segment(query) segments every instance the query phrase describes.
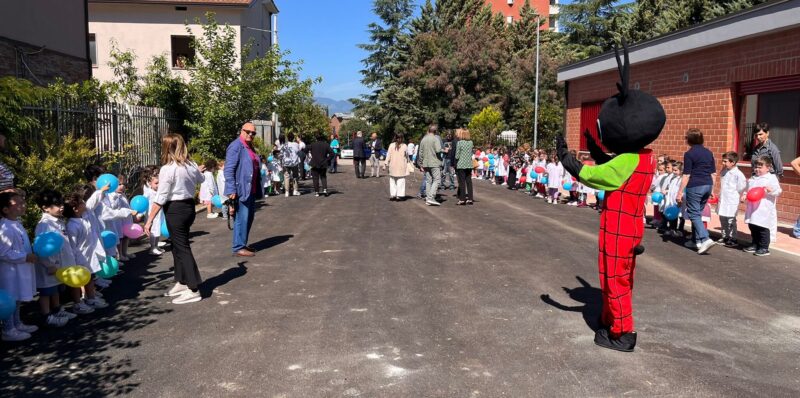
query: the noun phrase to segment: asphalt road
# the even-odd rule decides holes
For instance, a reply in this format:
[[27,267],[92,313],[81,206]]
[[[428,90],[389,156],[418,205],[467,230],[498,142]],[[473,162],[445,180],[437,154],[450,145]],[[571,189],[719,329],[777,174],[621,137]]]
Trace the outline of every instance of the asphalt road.
[[[303,197],[271,197],[257,214],[250,242],[260,250],[256,258],[242,261],[230,256],[230,235],[223,221],[198,218],[193,246],[205,280],[203,301],[179,307],[160,295],[171,286],[170,253],[157,260],[144,254],[127,264],[106,295],[113,307],[82,318],[62,330],[42,330],[29,343],[0,345],[0,396],[26,395],[172,397],[407,397],[656,396],[800,396],[800,260],[777,252],[763,259],[719,246],[703,257],[648,230],[645,239],[646,253],[638,259],[634,302],[639,341],[635,354],[617,353],[594,346],[592,328],[600,308],[596,270],[598,217],[594,210],[552,205],[481,181],[475,181],[477,204],[459,208],[448,190],[442,207],[429,207],[419,200],[388,202],[388,178],[356,180],[350,168],[347,173],[332,175],[330,185],[336,193],[327,198],[314,198],[306,182]],[[409,194],[419,185],[409,180]],[[35,319],[32,307],[27,307],[30,319]]]

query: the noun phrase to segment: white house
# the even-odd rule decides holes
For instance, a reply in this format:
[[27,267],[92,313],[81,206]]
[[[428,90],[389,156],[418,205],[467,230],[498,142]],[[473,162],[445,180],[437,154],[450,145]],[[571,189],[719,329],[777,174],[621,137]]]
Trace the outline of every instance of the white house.
[[176,74],[188,78],[184,58],[191,59],[196,55],[190,45],[191,37],[187,31],[187,25],[195,36],[201,34],[201,27],[195,20],[204,21],[206,12],[214,12],[216,20],[220,25],[228,24],[233,27],[238,37],[236,44],[238,54],[243,45],[253,42],[249,58],[261,57],[277,40],[277,8],[273,0],[89,0],[89,51],[92,64],[92,75],[103,82],[113,79],[113,73],[108,65],[111,41],[115,41],[119,49],[133,52],[136,56],[135,65],[142,73],[154,56],[165,55]]

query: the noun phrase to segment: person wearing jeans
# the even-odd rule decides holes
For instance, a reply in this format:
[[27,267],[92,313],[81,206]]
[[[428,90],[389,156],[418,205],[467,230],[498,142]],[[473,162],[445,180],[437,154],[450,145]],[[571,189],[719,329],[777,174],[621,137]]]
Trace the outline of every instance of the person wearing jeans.
[[244,257],[254,257],[254,250],[248,245],[249,233],[254,219],[255,201],[263,197],[263,193],[261,177],[261,160],[252,147],[252,140],[256,133],[254,124],[248,122],[242,126],[239,137],[228,145],[224,169],[225,185],[223,194],[231,200],[238,201],[238,205],[230,206],[231,217],[235,215],[232,242],[232,252],[235,256]]
[[443,150],[441,141],[435,134],[439,128],[432,123],[419,145],[419,150],[418,159],[427,180],[426,193],[427,193],[426,204],[430,206],[438,206],[441,204],[436,201],[436,196],[441,179],[441,172],[442,162],[441,157]]
[[676,197],[677,202],[686,201],[686,217],[692,224],[692,233],[694,240],[686,243],[686,247],[696,247],[700,255],[706,252],[716,243],[709,236],[706,228],[702,220],[702,212],[713,192],[713,188],[716,183],[716,168],[713,153],[703,146],[704,141],[702,131],[692,128],[686,134],[686,141],[690,148],[684,155],[683,173],[681,185]]
[[176,285],[164,295],[175,298],[172,302],[176,304],[186,304],[202,300],[199,290],[199,284],[203,282],[190,246],[189,233],[196,216],[194,198],[196,186],[204,181],[203,172],[205,168],[190,161],[185,143],[180,134],[167,134],[162,139],[162,151],[161,160],[163,165],[159,172],[159,184],[155,199],[151,206],[147,221],[144,227],[145,233],[149,236],[154,219],[163,208],[167,227],[170,233]]

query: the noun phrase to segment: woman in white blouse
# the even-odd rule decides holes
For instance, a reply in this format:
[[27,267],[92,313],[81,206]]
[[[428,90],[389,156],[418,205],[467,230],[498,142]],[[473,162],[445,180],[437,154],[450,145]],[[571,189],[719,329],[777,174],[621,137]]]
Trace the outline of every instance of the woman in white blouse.
[[159,184],[155,199],[151,205],[147,222],[144,229],[149,236],[153,220],[163,207],[167,227],[171,240],[176,284],[165,295],[169,297],[176,297],[172,302],[176,304],[185,304],[200,301],[201,297],[198,287],[202,280],[189,243],[190,228],[195,219],[195,203],[194,198],[196,185],[202,183],[204,167],[197,165],[188,158],[188,151],[182,136],[178,134],[168,134],[162,138],[162,166],[159,173]]

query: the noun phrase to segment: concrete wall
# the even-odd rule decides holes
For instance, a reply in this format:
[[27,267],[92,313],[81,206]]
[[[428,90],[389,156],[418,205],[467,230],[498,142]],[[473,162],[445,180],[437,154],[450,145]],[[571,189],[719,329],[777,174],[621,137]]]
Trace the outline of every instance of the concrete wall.
[[[89,33],[94,34],[97,45],[97,65],[93,70],[93,76],[102,81],[107,81],[113,79],[113,73],[108,66],[111,38],[115,39],[120,49],[133,51],[137,57],[135,65],[143,74],[147,65],[154,56],[164,54],[171,63],[171,35],[188,35],[185,24],[188,22],[193,34],[198,37],[202,31],[200,25],[193,23],[197,17],[204,22],[206,11],[214,11],[216,20],[220,25],[229,24],[235,29],[237,35],[236,46],[237,55],[240,51],[242,35],[240,29],[244,8],[231,7],[187,6],[187,11],[177,11],[174,5],[160,5],[89,3]],[[188,71],[175,68],[173,72],[188,79]]]
[[[667,112],[667,123],[659,139],[650,146],[657,153],[666,153],[671,157],[681,159],[687,148],[684,138],[686,130],[692,127],[700,128],[704,133],[706,145],[714,154],[720,169],[721,153],[731,150],[738,151],[736,113],[734,107],[736,83],[782,76],[800,75],[800,27],[790,30],[640,64],[634,64],[631,68],[631,85],[639,84],[641,89],[658,97]],[[569,81],[566,128],[569,145],[573,148],[578,148],[580,140],[580,122],[581,104],[605,99],[616,94],[615,82],[619,81],[618,73],[614,71]],[[779,217],[782,221],[793,222],[800,213],[800,179],[793,171],[785,170],[781,183],[784,191],[778,201]],[[741,166],[744,173],[750,175],[749,164]],[[784,162],[790,162],[792,154],[783,154]]]
[[244,26],[261,30],[242,28],[242,45],[247,45],[252,39],[252,47],[248,59],[253,59],[261,56],[267,52],[272,44],[271,33],[262,30],[272,30],[272,23],[270,13],[263,4],[269,0],[258,0],[249,8],[243,12],[242,19]]
[[86,58],[86,34],[85,5],[84,0],[4,0],[0,5],[0,36],[21,42],[27,43],[35,47],[44,47],[49,50],[84,59]]

